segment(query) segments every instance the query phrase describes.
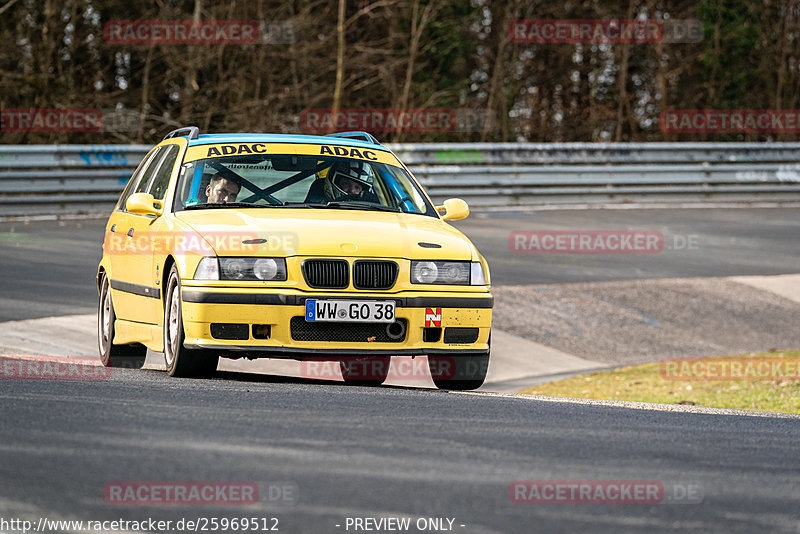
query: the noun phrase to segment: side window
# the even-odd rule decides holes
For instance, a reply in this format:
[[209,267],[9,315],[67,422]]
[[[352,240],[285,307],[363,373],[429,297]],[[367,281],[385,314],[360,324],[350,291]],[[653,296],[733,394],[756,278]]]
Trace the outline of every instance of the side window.
[[161,146],[148,163],[147,168],[143,170],[141,177],[135,189],[136,194],[137,193],[147,192],[147,187],[151,179],[158,167],[159,162],[163,159],[164,154],[167,147]]
[[176,145],[168,145],[161,158],[147,191],[157,200],[163,200],[167,189],[174,165],[179,152],[179,147]]
[[125,204],[128,198],[133,192],[138,190],[139,185],[146,170],[150,167],[152,162],[160,151],[160,149],[152,149],[143,159],[139,166],[133,174],[121,196],[116,208],[117,211],[125,211]]

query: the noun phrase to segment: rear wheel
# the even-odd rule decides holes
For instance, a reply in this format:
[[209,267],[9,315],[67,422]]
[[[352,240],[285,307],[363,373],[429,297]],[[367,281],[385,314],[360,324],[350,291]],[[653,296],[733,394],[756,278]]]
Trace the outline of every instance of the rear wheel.
[[185,336],[182,318],[181,283],[177,268],[174,264],[171,269],[166,287],[163,334],[164,340],[164,351],[168,375],[178,377],[207,376],[215,373],[218,363],[219,357],[204,350],[191,350],[184,347]]
[[445,390],[473,390],[479,388],[484,382],[488,368],[490,354],[473,354],[452,356],[442,355],[429,355],[428,359],[431,375],[437,388]]
[[101,361],[104,366],[108,367],[131,368],[140,369],[144,363],[147,349],[141,344],[125,345],[113,345],[115,330],[114,324],[116,319],[108,278],[105,273],[101,274],[100,293],[98,307],[98,347]]
[[387,378],[391,359],[390,355],[378,357],[360,358],[356,357],[340,360],[340,367],[345,383],[349,385],[360,385],[364,386],[381,385]]

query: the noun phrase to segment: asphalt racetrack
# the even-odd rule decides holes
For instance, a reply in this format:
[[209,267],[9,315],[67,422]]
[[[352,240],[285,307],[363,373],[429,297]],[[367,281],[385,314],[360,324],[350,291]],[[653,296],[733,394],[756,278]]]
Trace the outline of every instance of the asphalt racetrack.
[[[348,518],[452,518],[454,532],[473,533],[590,532],[796,532],[799,518],[800,466],[796,452],[800,429],[797,419],[650,411],[549,402],[518,398],[386,387],[366,388],[302,383],[296,380],[228,373],[211,380],[173,380],[161,372],[120,370],[102,382],[9,381],[2,386],[0,472],[5,483],[0,491],[0,516],[13,517],[87,520],[129,520],[228,517],[278,518],[281,533],[352,533],[344,527]],[[103,494],[107,485],[128,481],[250,481],[262,488],[259,501],[248,505],[160,506],[107,504]],[[611,480],[661,482],[672,499],[659,504],[516,504],[509,499],[509,485],[518,480],[549,481]],[[270,502],[267,487],[288,484],[296,491],[289,498]],[[692,489],[692,500],[675,487]]]
[[[796,451],[800,426],[797,417],[626,408],[484,393],[450,393],[414,387],[361,387],[240,371],[219,371],[213,379],[175,380],[156,370],[113,369],[96,380],[1,380],[0,519],[97,521],[171,521],[173,533],[178,520],[257,518],[280,532],[672,532],[797,532],[800,527],[800,462]],[[554,211],[472,217],[457,224],[489,258],[497,299],[494,327],[608,365],[661,357],[670,349],[720,353],[751,343],[760,347],[799,348],[796,300],[733,278],[794,274],[800,271],[800,220],[797,209],[673,209],[663,210]],[[96,294],[94,279],[104,220],[0,222],[0,322],[94,313]],[[665,250],[657,254],[518,254],[508,246],[512,231],[541,230],[642,230],[662,232]],[[120,503],[109,498],[108,488],[133,482],[253,484],[259,488],[257,500],[236,506],[218,499],[200,504]],[[535,481],[537,487],[578,483],[658,486],[658,499],[631,503],[519,502],[518,481]],[[580,313],[588,298],[618,327],[605,336],[632,339],[624,345],[590,341],[605,332]],[[732,340],[713,337],[727,323],[752,329]],[[695,322],[713,324],[706,332],[688,330],[686,304]],[[526,304],[538,314],[526,323],[513,309]],[[410,520],[408,529],[375,528],[377,524],[397,526],[404,517]],[[154,532],[158,529],[127,524],[127,532]],[[87,532],[71,524],[48,532]],[[0,533],[17,532],[0,521]],[[641,303],[662,300],[652,310]],[[538,305],[521,303],[522,295]],[[658,336],[677,336],[674,343]]]

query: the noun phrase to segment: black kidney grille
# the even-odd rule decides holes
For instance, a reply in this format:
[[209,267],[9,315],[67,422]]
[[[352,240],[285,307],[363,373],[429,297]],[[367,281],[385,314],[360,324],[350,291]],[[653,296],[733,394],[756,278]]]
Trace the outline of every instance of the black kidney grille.
[[400,338],[394,339],[388,335],[386,323],[335,322],[308,322],[301,315],[291,318],[290,325],[291,336],[293,340],[300,341],[365,343],[375,342],[390,343],[402,343],[406,337],[406,319],[397,319],[403,326],[403,334]]
[[340,260],[316,259],[314,260],[306,260],[302,265],[302,270],[307,284],[313,288],[319,288],[342,289],[347,288],[349,284],[348,265],[347,260]]
[[357,289],[389,289],[393,287],[398,275],[398,265],[392,261],[381,261],[359,260],[355,262],[353,275],[354,285]]

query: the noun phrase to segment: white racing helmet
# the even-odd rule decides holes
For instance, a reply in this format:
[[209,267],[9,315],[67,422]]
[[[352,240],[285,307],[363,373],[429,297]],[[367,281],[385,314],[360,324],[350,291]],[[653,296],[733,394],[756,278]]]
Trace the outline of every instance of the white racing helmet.
[[345,180],[350,180],[357,183],[362,186],[361,194],[370,190],[372,186],[373,177],[362,163],[355,162],[342,162],[336,164],[330,169],[325,177],[324,191],[327,197],[334,200],[344,197],[351,194],[343,189],[342,185]]

